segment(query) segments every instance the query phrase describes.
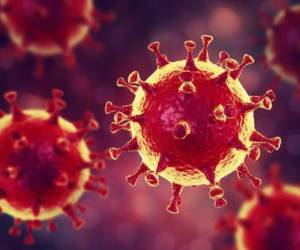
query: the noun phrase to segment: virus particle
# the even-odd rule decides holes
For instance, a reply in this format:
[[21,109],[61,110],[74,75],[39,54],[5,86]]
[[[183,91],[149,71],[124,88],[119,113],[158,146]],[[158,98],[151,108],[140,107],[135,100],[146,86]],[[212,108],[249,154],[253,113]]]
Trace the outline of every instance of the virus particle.
[[100,196],[106,196],[108,191],[104,177],[97,174],[104,166],[102,154],[90,151],[88,146],[92,141],[86,139],[88,133],[98,128],[98,124],[95,120],[92,113],[87,112],[83,120],[75,124],[71,123],[60,116],[60,112],[64,107],[66,103],[62,100],[63,92],[56,89],[52,91],[53,99],[47,101],[47,110],[37,109],[20,110],[16,104],[17,94],[12,91],[5,94],[6,101],[10,104],[11,110],[10,115],[1,111],[0,128],[0,207],[2,212],[15,218],[15,224],[9,231],[10,235],[17,236],[21,233],[20,224],[25,221],[27,232],[24,242],[31,245],[34,241],[31,231],[41,228],[44,220],[48,221],[48,228],[51,232],[56,230],[56,225],[52,220],[63,213],[71,219],[75,228],[79,229],[84,225],[84,221],[77,215],[85,209],[78,201],[86,190],[96,191]]
[[196,59],[192,55],[196,45],[194,41],[186,41],[185,46],[187,53],[186,60],[170,62],[165,54],[161,54],[159,41],[151,43],[148,48],[155,54],[157,61],[157,70],[145,81],[141,80],[139,73],[135,71],[130,74],[127,81],[123,78],[118,79],[117,86],[128,88],[135,96],[132,105],[118,106],[108,101],[104,110],[107,114],[115,112],[114,120],[111,124],[111,132],[114,133],[122,129],[129,130],[132,136],[132,140],[122,147],[109,149],[112,159],[117,159],[123,151],[138,151],[142,159],[142,164],[134,174],[127,177],[127,181],[134,186],[139,175],[144,174],[146,182],[151,186],[157,186],[159,175],[172,183],[173,194],[167,210],[172,213],[178,213],[178,206],[181,202],[181,194],[183,187],[190,186],[209,185],[209,197],[214,200],[215,206],[220,207],[226,203],[223,190],[220,186],[220,180],[235,170],[242,176],[248,176],[255,187],[259,186],[261,181],[250,173],[243,161],[247,155],[256,161],[260,155],[260,146],[264,147],[269,153],[279,149],[281,142],[280,137],[268,138],[255,130],[253,112],[259,108],[270,110],[275,97],[273,91],[269,90],[262,96],[248,96],[238,79],[245,66],[254,62],[253,58],[246,54],[241,64],[230,58],[226,52],[221,51],[219,61],[216,65],[209,60],[208,47],[213,38],[205,34],[202,39],[204,45]]
[[75,62],[72,51],[76,46],[83,42],[96,45],[96,42],[92,41],[90,34],[91,29],[100,27],[101,21],[110,21],[113,17],[112,13],[104,13],[95,9],[94,5],[92,0],[78,0],[76,1],[60,0],[0,0],[0,19],[10,38],[14,47],[21,52],[28,52],[34,54],[40,59],[51,56],[59,55],[63,55],[67,64],[71,67]]
[[293,84],[299,84],[300,87],[300,61],[299,63],[300,52],[300,4],[296,4],[291,6],[285,5],[279,5],[283,7],[282,8],[271,21],[267,22],[266,42],[265,55],[267,65],[274,71],[279,78],[284,80]]
[[[237,217],[231,214],[229,214],[217,223],[217,227],[223,229],[229,229],[235,234],[236,248],[238,250],[296,250],[300,249],[300,188],[299,186],[284,184],[277,177],[271,184],[256,192],[253,192],[239,183],[238,186],[239,190],[242,190],[246,198],[238,213]],[[273,168],[274,172],[277,168]]]

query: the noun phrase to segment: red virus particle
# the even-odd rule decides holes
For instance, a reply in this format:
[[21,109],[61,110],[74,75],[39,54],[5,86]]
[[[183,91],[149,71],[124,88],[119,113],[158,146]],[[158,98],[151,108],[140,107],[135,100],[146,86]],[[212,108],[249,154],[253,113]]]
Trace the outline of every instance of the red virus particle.
[[[90,35],[90,30],[99,28],[103,21],[110,21],[113,17],[113,13],[104,13],[95,9],[94,5],[92,0],[78,0],[74,1],[62,0],[0,0],[0,8],[1,12],[0,17],[2,24],[6,29],[14,48],[21,52],[28,52],[35,55],[40,59],[51,56],[63,55],[68,66],[73,66],[75,62],[74,57],[72,52],[75,47],[83,42],[94,45],[100,49],[101,44],[96,45]],[[36,68],[41,70],[40,66]]]
[[62,214],[69,216],[77,230],[84,225],[84,221],[77,215],[84,210],[84,206],[78,203],[79,198],[88,190],[94,191],[102,196],[106,196],[108,191],[105,182],[105,178],[95,173],[104,167],[101,153],[91,152],[88,147],[89,142],[86,138],[89,132],[98,128],[98,124],[92,113],[87,112],[83,120],[74,124],[60,116],[60,112],[64,107],[66,103],[62,100],[63,92],[56,89],[52,91],[53,99],[47,101],[47,110],[33,109],[23,110],[19,109],[16,103],[17,93],[12,91],[5,94],[6,101],[10,104],[11,110],[10,115],[1,111],[0,128],[0,207],[2,212],[15,218],[15,224],[9,231],[10,235],[17,236],[21,233],[20,226],[23,220],[26,224],[27,234],[24,241],[27,245],[34,242],[32,231],[42,227],[44,220],[48,221],[48,228],[51,232],[56,230],[56,226],[52,219]]
[[[235,234],[236,245],[234,249],[241,250],[300,250],[300,187],[295,185],[284,184],[278,178],[273,176],[271,185],[267,186],[260,190],[255,192],[246,188],[240,182],[237,187],[244,193],[246,200],[239,210],[238,215],[229,214],[217,223],[217,228],[229,230]],[[274,167],[272,171],[278,173],[278,166]]]
[[209,60],[208,47],[213,38],[205,34],[202,39],[204,45],[196,59],[192,55],[196,45],[194,41],[186,41],[185,46],[187,53],[186,60],[171,62],[160,51],[158,42],[151,43],[148,48],[156,55],[157,63],[157,70],[144,81],[140,78],[139,73],[135,71],[130,74],[127,81],[123,78],[118,79],[117,86],[128,88],[135,96],[133,104],[124,106],[117,106],[108,101],[105,108],[107,114],[115,112],[114,120],[111,124],[111,132],[114,133],[122,129],[131,131],[132,140],[122,147],[110,149],[111,157],[116,160],[123,151],[138,151],[142,159],[142,164],[134,174],[127,177],[127,181],[134,186],[138,176],[144,174],[146,182],[151,186],[157,186],[159,175],[173,184],[173,194],[167,210],[172,213],[178,213],[178,206],[181,202],[181,194],[183,187],[190,186],[209,185],[209,197],[214,200],[216,207],[221,207],[226,203],[223,190],[220,186],[221,179],[236,170],[240,176],[248,176],[255,187],[260,186],[260,180],[252,175],[244,163],[245,158],[248,154],[252,159],[257,160],[260,155],[260,146],[263,146],[269,153],[279,149],[281,142],[280,137],[268,138],[255,130],[254,123],[254,111],[259,108],[270,110],[275,97],[273,91],[269,90],[262,96],[248,96],[238,79],[245,66],[254,62],[252,57],[245,54],[241,64],[230,58],[226,52],[221,51],[219,61],[216,65]]
[[293,84],[298,84],[300,87],[300,61],[299,63],[300,51],[300,4],[288,5],[288,1],[274,1],[277,5],[277,13],[274,18],[265,14],[266,34],[266,41],[265,56],[267,65],[272,69],[279,78]]

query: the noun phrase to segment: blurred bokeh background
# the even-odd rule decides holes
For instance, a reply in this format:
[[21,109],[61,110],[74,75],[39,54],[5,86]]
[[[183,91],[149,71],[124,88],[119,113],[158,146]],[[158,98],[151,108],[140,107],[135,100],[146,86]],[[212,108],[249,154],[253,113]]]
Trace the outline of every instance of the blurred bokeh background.
[[[68,104],[63,116],[71,120],[78,120],[87,108],[94,112],[102,128],[94,134],[97,141],[97,148],[101,150],[113,145],[121,145],[129,139],[129,134],[124,132],[112,136],[109,131],[109,123],[113,117],[104,115],[104,105],[107,100],[111,100],[118,104],[129,104],[133,97],[128,91],[115,87],[116,79],[121,76],[127,77],[132,70],[138,70],[145,79],[155,68],[155,59],[147,49],[148,43],[155,40],[161,41],[161,50],[168,55],[171,61],[185,58],[184,41],[190,39],[196,40],[201,48],[200,34],[212,34],[215,39],[210,49],[211,59],[216,61],[219,50],[227,50],[232,56],[240,61],[244,53],[249,53],[255,57],[257,62],[246,70],[241,79],[249,94],[257,95],[272,87],[276,90],[277,99],[271,112],[256,111],[256,128],[268,136],[280,135],[284,141],[280,151],[272,154],[263,153],[261,160],[255,163],[249,161],[248,165],[255,174],[263,178],[265,185],[267,181],[267,173],[271,163],[278,162],[282,168],[282,180],[291,183],[300,183],[299,165],[300,161],[300,98],[296,96],[296,86],[283,82],[273,84],[274,76],[273,72],[265,67],[263,60],[265,30],[260,24],[260,12],[265,11],[271,15],[276,12],[269,1],[253,0],[249,1],[225,0],[94,0],[96,7],[105,10],[114,10],[117,15],[115,22],[104,25],[99,31],[92,33],[94,39],[102,43],[104,47],[102,52],[96,52],[90,47],[79,47],[74,50],[79,66],[71,70],[66,68],[61,58],[50,58],[45,61],[45,72],[42,78],[33,77],[35,57],[30,55],[20,60],[13,58],[0,62],[0,82],[1,94],[8,90],[15,90],[19,92],[19,101],[22,108],[42,107],[44,99],[48,97],[52,88],[57,87],[65,91],[65,98]],[[110,197],[104,200],[99,199],[95,194],[86,194],[81,201],[88,207],[84,217],[87,223],[86,227],[79,231],[74,231],[69,220],[63,216],[56,219],[60,229],[52,235],[43,230],[35,232],[36,244],[31,247],[24,246],[21,240],[8,236],[7,231],[13,221],[11,217],[2,214],[0,221],[0,250],[61,250],[65,249],[80,250],[113,250],[117,249],[170,250],[221,250],[232,241],[231,235],[221,234],[214,227],[216,220],[229,211],[237,211],[243,199],[232,185],[236,177],[234,173],[222,181],[229,204],[224,208],[216,210],[207,195],[208,187],[186,188],[183,194],[184,201],[179,215],[168,214],[165,209],[171,194],[170,184],[162,179],[159,188],[152,189],[145,184],[141,178],[135,188],[130,187],[125,180],[125,176],[135,170],[140,160],[138,153],[123,154],[117,162],[108,161],[106,172],[110,188]],[[1,37],[0,49],[4,49],[10,41],[4,33]],[[8,107],[1,99],[1,107]],[[291,4],[299,1],[290,1]]]

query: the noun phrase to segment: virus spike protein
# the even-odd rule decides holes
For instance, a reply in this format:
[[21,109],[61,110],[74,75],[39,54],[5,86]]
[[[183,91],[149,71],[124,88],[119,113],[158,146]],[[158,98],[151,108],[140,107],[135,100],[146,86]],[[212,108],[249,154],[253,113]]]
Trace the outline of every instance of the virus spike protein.
[[143,170],[139,169],[134,175],[129,177],[128,181],[136,182],[137,174],[145,174],[145,181],[152,180],[158,184],[158,176],[161,176],[173,184],[173,196],[167,210],[177,214],[180,195],[183,187],[188,186],[209,185],[209,197],[215,201],[215,207],[221,207],[226,203],[223,190],[220,186],[220,180],[235,170],[242,176],[248,176],[255,187],[261,182],[250,174],[244,163],[245,158],[248,154],[252,159],[258,160],[260,153],[259,146],[263,147],[269,152],[279,149],[281,142],[280,137],[268,138],[255,131],[253,111],[259,108],[270,110],[276,95],[270,90],[262,96],[249,97],[238,79],[245,66],[255,61],[251,56],[245,55],[241,64],[235,63],[226,52],[220,53],[220,59],[218,65],[213,63],[209,60],[208,47],[212,40],[212,36],[201,36],[204,46],[197,58],[193,58],[192,53],[196,46],[195,42],[186,40],[187,59],[182,61],[170,62],[165,55],[161,54],[158,42],[151,43],[148,48],[155,54],[157,61],[157,69],[146,81],[142,80],[136,71],[130,74],[128,81],[121,77],[117,82],[118,87],[127,87],[136,97],[131,105],[117,106],[108,101],[105,108],[107,114],[115,112],[115,117],[111,127],[113,134],[123,128],[131,131],[132,140],[121,148],[110,148],[111,157],[116,160],[123,151],[138,151],[142,159]]
[[86,143],[86,135],[91,131],[99,128],[98,124],[91,113],[87,112],[83,120],[75,126],[60,116],[60,111],[65,107],[65,103],[62,99],[63,92],[56,89],[52,91],[53,98],[47,101],[46,110],[33,109],[27,110],[22,110],[16,105],[17,93],[13,91],[6,93],[4,97],[11,107],[10,114],[3,114],[0,120],[0,145],[1,149],[0,162],[0,207],[2,212],[15,218],[15,224],[9,231],[11,235],[16,236],[21,235],[20,226],[22,221],[26,222],[27,235],[24,242],[29,245],[33,243],[32,231],[42,226],[42,221],[47,220],[49,231],[56,231],[56,226],[52,219],[62,214],[67,215],[72,221],[75,228],[79,229],[84,225],[84,221],[77,215],[83,211],[83,207],[79,205],[78,200],[86,190],[96,191],[100,196],[106,196],[108,191],[104,177],[95,175],[103,166],[103,159],[106,154],[91,152]]
[[29,52],[38,56],[37,69],[42,67],[41,60],[45,57],[61,54],[63,55],[68,66],[74,66],[75,62],[72,52],[73,48],[83,42],[99,49],[101,45],[96,43],[91,37],[89,33],[91,29],[97,29],[101,23],[112,20],[114,17],[113,12],[105,13],[94,8],[93,0],[77,0],[76,2],[63,0],[49,0],[45,1],[37,0],[30,0],[26,1],[20,0],[2,0],[0,4],[0,19],[2,24],[6,29],[14,47],[21,52]]

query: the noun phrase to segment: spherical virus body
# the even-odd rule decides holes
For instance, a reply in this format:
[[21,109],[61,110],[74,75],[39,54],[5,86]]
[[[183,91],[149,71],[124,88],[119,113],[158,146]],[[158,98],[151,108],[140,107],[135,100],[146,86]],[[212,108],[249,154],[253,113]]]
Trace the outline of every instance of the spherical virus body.
[[91,42],[90,29],[99,27],[101,22],[110,20],[114,17],[111,12],[106,14],[95,9],[94,5],[92,0],[78,0],[74,1],[58,0],[1,0],[0,3],[1,10],[0,19],[8,34],[13,44],[17,49],[34,54],[40,58],[60,54],[64,55],[68,64],[74,64],[74,59],[72,53],[72,49],[83,42]]
[[208,185],[210,190],[209,195],[215,202],[215,206],[219,207],[225,204],[223,189],[219,185],[221,179],[236,170],[240,177],[245,176],[249,177],[254,186],[259,186],[260,180],[252,175],[244,163],[245,158],[248,154],[252,159],[257,160],[260,155],[259,146],[263,146],[269,153],[279,149],[281,141],[279,137],[271,138],[266,137],[255,130],[253,113],[257,108],[270,109],[275,98],[273,91],[269,90],[265,95],[249,97],[239,81],[239,77],[244,67],[254,61],[251,56],[245,54],[240,65],[225,52],[221,51],[219,61],[216,65],[209,60],[208,46],[212,40],[211,36],[204,35],[202,38],[204,46],[195,59],[192,54],[196,45],[194,41],[186,41],[185,45],[187,52],[186,60],[170,62],[165,55],[160,52],[158,42],[150,43],[149,48],[156,56],[158,69],[145,81],[141,80],[139,74],[135,71],[129,75],[127,83],[122,77],[116,82],[119,87],[126,87],[136,95],[132,105],[117,106],[108,101],[105,109],[106,113],[116,112],[110,129],[114,133],[121,129],[131,130],[132,140],[121,148],[111,148],[110,152],[113,159],[117,159],[122,151],[137,150],[142,158],[142,163],[137,172],[126,178],[131,185],[135,185],[138,176],[144,174],[146,181],[152,186],[158,185],[158,175],[173,183],[173,195],[167,210],[173,213],[177,213],[183,187],[190,186]]
[[53,99],[48,101],[46,110],[34,109],[20,110],[16,104],[17,93],[13,92],[6,93],[5,98],[11,105],[11,114],[1,113],[0,124],[0,145],[1,149],[0,162],[0,207],[2,212],[15,218],[15,225],[8,231],[14,236],[18,236],[20,232],[20,225],[23,220],[26,224],[27,232],[25,243],[29,244],[33,243],[32,231],[41,227],[44,220],[48,220],[48,230],[53,231],[57,230],[53,218],[65,213],[73,222],[75,228],[83,227],[84,221],[76,215],[85,208],[77,202],[86,190],[97,191],[102,197],[108,193],[104,177],[96,175],[94,172],[103,168],[103,161],[100,153],[90,152],[86,136],[89,132],[98,128],[98,124],[91,113],[87,112],[84,119],[76,124],[70,122],[59,115],[65,104],[62,98],[63,93],[56,89],[53,93]]
[[218,226],[222,228],[227,224],[228,228],[235,233],[236,246],[235,249],[240,250],[296,250],[300,249],[300,187],[295,185],[284,184],[276,180],[270,185],[265,187],[257,192],[252,192],[244,187],[239,187],[240,190],[244,190],[244,193],[247,200],[242,205],[236,217],[231,215],[219,221]]
[[267,43],[265,51],[266,59],[267,63],[280,78],[294,84],[300,84],[300,61],[299,63],[300,52],[300,4],[296,4],[291,6],[288,6],[279,11],[273,20],[271,24],[267,29]]

